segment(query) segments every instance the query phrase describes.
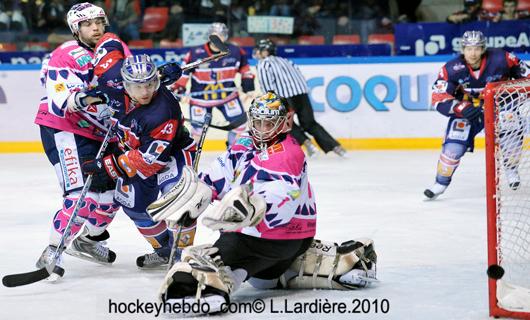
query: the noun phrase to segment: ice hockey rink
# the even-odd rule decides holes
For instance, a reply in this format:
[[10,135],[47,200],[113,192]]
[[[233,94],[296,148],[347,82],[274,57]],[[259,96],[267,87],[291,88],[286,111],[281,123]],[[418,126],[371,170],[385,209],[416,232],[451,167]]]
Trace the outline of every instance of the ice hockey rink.
[[[302,318],[307,319],[488,319],[486,260],[485,170],[483,149],[465,156],[450,188],[436,201],[424,202],[423,189],[433,183],[438,150],[421,151],[350,151],[346,160],[334,155],[322,155],[309,159],[309,175],[316,194],[318,214],[317,238],[339,242],[365,236],[373,238],[378,256],[378,284],[374,287],[356,291],[336,291],[322,290],[290,291],[284,290],[258,291],[245,283],[233,298],[234,303],[255,302],[259,297],[264,304],[263,312],[232,313],[218,316],[229,319],[273,318],[278,319]],[[156,295],[164,275],[164,271],[148,272],[138,270],[135,265],[136,257],[150,250],[126,215],[120,212],[109,229],[111,236],[108,244],[117,254],[117,261],[110,268],[65,256],[66,275],[59,283],[41,282],[22,287],[0,289],[0,319],[153,319],[156,313],[116,313],[116,308],[109,310],[110,302],[136,305],[137,300],[144,303],[157,301]],[[35,270],[34,263],[46,245],[52,215],[59,205],[60,193],[53,170],[43,154],[1,154],[0,159],[0,201],[2,205],[0,241],[1,245],[1,275]],[[359,303],[365,303],[365,309],[357,308],[358,313],[278,313],[295,309],[295,303],[345,303],[349,312]],[[215,240],[216,235],[200,227],[196,244]],[[215,158],[215,152],[203,153],[201,165],[205,166]]]

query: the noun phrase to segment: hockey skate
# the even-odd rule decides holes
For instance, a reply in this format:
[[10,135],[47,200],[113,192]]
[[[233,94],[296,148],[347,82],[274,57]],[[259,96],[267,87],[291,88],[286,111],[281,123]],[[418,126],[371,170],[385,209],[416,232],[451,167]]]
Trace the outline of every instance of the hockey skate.
[[318,148],[312,143],[310,139],[306,139],[303,144],[306,150],[307,155],[308,157],[312,157],[316,156],[319,152]]
[[[138,268],[143,269],[163,269],[167,268],[169,260],[169,257],[161,256],[158,253],[154,252],[152,253],[146,254],[138,257],[136,261],[136,264]],[[176,255],[179,255],[178,251]]]
[[115,252],[111,250],[107,247],[105,247],[106,242],[102,240],[107,240],[109,236],[106,230],[103,234],[96,237],[92,237],[86,234],[82,234],[75,239],[72,243],[65,251],[68,255],[74,256],[81,259],[100,264],[107,265],[111,264],[115,261],[116,257]]
[[429,200],[434,200],[446,190],[448,186],[439,184],[440,183],[435,183],[431,188],[425,189],[424,194],[428,199]]
[[333,152],[340,156],[341,157],[345,157],[346,155],[346,150],[340,145],[338,145],[333,148]]
[[[52,263],[54,257],[57,250],[56,246],[49,245],[45,248],[40,257],[36,263],[36,267],[39,269],[43,268]],[[64,270],[62,267],[62,257],[60,254],[52,274],[48,277],[48,281],[52,281],[52,282],[56,281],[61,278],[64,274]]]
[[340,276],[337,281],[344,286],[353,289],[358,288],[362,288],[370,286],[371,284],[380,281],[376,278],[375,263],[371,269],[366,270],[362,269],[354,269]]
[[509,186],[514,191],[518,189],[520,185],[520,178],[517,169],[507,169],[506,172],[506,174]]

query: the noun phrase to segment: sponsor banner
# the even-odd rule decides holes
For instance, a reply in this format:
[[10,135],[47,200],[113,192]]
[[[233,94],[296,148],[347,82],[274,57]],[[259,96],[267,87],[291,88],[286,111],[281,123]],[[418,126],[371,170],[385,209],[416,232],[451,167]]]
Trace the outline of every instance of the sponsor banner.
[[182,26],[182,34],[183,46],[187,47],[199,45],[204,44],[208,40],[207,33],[210,24],[192,23],[184,23]]
[[[330,133],[352,148],[375,146],[382,148],[391,148],[438,147],[447,123],[447,118],[432,109],[430,105],[431,87],[441,66],[452,57],[447,56],[417,58],[413,57],[347,58],[300,59],[295,60],[306,77],[316,118]],[[31,70],[22,70],[0,65],[0,151],[15,151],[34,150],[40,138],[38,128],[33,122],[39,101],[44,92],[39,83],[39,71],[36,66]],[[222,150],[226,132],[212,130],[208,145]],[[5,147],[8,142],[18,142],[10,148]],[[530,55],[519,55],[522,59],[529,60]],[[214,121],[218,121],[219,113],[215,110]],[[183,106],[184,114],[188,115],[188,106]],[[19,87],[22,82],[25,88]]]
[[[295,45],[279,46],[277,50],[279,56],[291,58],[316,57],[323,57],[384,56],[391,56],[391,47],[387,44],[371,44],[369,45],[328,45],[324,46],[316,45]],[[153,61],[160,64],[166,62],[181,62],[184,56],[189,50],[189,48],[176,48],[172,49],[133,49],[132,54],[146,54],[150,56]],[[47,53],[45,52],[0,52],[0,64],[13,64],[17,65],[36,64],[40,64]],[[253,47],[245,47],[247,58],[251,59],[252,51]],[[200,40],[197,45],[203,44],[207,40]]]
[[283,34],[293,34],[294,18],[292,17],[270,16],[248,16],[247,21],[247,29],[249,33],[260,33]]
[[530,52],[530,23],[522,21],[504,21],[496,23],[490,22],[473,22],[462,24],[434,23],[412,23],[396,24],[395,29],[395,42],[397,55],[410,55],[423,56],[458,53],[461,49],[461,38],[464,32],[470,30],[479,30],[483,32],[487,38],[487,46],[490,48],[502,48],[509,51],[520,52]]

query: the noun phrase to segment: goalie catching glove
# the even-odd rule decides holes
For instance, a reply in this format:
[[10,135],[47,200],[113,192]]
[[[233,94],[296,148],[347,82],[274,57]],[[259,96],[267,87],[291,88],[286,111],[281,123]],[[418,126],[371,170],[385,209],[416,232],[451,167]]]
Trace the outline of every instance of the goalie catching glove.
[[213,230],[233,231],[243,227],[256,226],[262,219],[266,211],[266,202],[262,197],[252,192],[252,185],[246,184],[237,187],[228,192],[221,200],[208,209],[202,221],[204,225]]
[[162,196],[147,207],[147,213],[152,217],[154,221],[158,221],[165,220],[176,223],[185,227],[191,226],[197,217],[206,209],[212,198],[212,191],[208,185],[198,179],[197,173],[189,166],[185,166],[182,171],[181,178],[171,190]]

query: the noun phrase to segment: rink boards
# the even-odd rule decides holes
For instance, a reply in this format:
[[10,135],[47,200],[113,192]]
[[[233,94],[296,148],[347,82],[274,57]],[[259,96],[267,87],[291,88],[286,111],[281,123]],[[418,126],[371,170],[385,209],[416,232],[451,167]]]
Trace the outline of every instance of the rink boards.
[[[441,67],[452,56],[436,56],[434,57],[391,57],[295,59],[307,80],[316,119],[322,125],[348,149],[432,149],[440,146],[447,121],[445,117],[430,108],[430,89]],[[39,102],[44,93],[39,81],[40,65],[6,65],[0,65],[0,152],[42,152],[38,128],[33,122]],[[205,150],[221,150],[225,148],[225,133],[213,129],[209,134],[205,146]],[[477,142],[477,148],[485,145],[481,136]],[[528,62],[530,54],[521,56]],[[182,107],[187,115],[187,106]]]

